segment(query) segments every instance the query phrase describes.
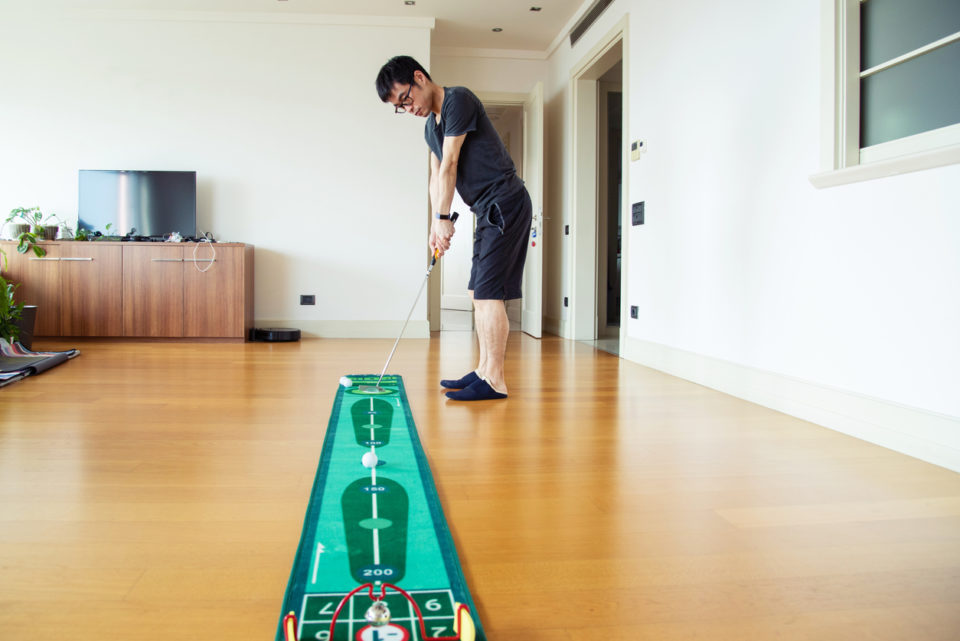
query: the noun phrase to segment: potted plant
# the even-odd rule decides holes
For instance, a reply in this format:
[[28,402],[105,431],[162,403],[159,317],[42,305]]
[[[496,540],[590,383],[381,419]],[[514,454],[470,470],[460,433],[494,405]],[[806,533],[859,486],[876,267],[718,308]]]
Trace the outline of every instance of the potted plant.
[[[58,220],[55,215],[44,217],[39,207],[30,208],[16,208],[12,210],[7,218],[6,223],[14,225],[14,239],[18,241],[17,252],[26,253],[32,249],[38,258],[45,255],[46,251],[37,244],[40,238],[46,238],[48,226],[53,229],[53,238],[56,234],[58,228],[44,224],[52,218]],[[29,228],[24,230],[24,224]],[[16,221],[23,221],[18,225]]]
[[43,240],[55,241],[61,229],[70,229],[56,214],[51,213],[44,218],[41,229],[41,235],[43,236]]
[[19,339],[20,335],[20,321],[23,313],[24,303],[17,303],[14,299],[14,292],[17,286],[16,284],[10,283],[0,275],[0,338],[6,339],[10,344]]
[[[18,341],[27,349],[32,349],[33,328],[35,323],[37,306],[26,306],[22,303],[17,303],[14,298],[14,293],[18,285],[8,281],[0,274],[0,337],[10,343]],[[7,255],[0,247],[0,272],[7,268]]]

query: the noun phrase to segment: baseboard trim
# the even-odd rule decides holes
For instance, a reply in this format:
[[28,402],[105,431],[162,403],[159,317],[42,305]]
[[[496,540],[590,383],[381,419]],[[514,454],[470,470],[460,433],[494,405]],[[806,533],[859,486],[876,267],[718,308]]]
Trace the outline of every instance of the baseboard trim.
[[628,338],[621,341],[621,356],[625,359],[837,431],[960,473],[960,418],[944,415],[806,381],[646,341]]
[[460,311],[464,311],[473,312],[473,302],[469,295],[455,295],[445,294],[441,296],[440,309],[452,309]]
[[[340,321],[267,320],[257,320],[254,327],[287,327],[300,329],[302,337],[317,338],[396,338],[403,327],[403,321],[364,321],[360,320]],[[411,320],[403,332],[403,338],[430,338],[429,322],[425,320]]]
[[566,333],[568,329],[568,323],[564,320],[548,316],[544,316],[543,321],[543,330],[548,333],[564,338],[569,338]]

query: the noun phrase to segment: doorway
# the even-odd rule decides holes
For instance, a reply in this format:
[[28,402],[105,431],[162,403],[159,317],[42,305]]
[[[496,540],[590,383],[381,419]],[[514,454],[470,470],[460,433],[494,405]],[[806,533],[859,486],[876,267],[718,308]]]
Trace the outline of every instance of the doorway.
[[573,115],[572,150],[573,174],[571,185],[571,250],[569,254],[570,293],[565,336],[618,354],[625,327],[621,292],[627,291],[629,235],[624,233],[625,207],[628,201],[628,186],[622,179],[625,169],[628,108],[622,96],[628,95],[626,55],[627,21],[626,16],[589,52],[573,70],[570,88]]
[[[491,122],[503,141],[530,196],[533,211],[522,285],[522,298],[505,302],[510,330],[519,330],[539,339],[542,333],[543,187],[543,82],[538,82],[529,94],[497,93],[480,93],[480,98]],[[431,283],[429,313],[431,330],[471,331],[474,325],[471,301],[467,292],[472,259],[472,248],[475,217],[456,192],[452,209],[461,213],[462,217],[452,241],[450,251],[441,263],[439,284],[435,287]]]
[[622,119],[622,61],[618,61],[598,82],[598,150],[597,267],[597,335],[595,347],[619,355],[621,303],[622,227],[622,176],[623,156],[621,143],[623,138]]
[[[472,259],[472,240],[477,218],[456,192],[451,209],[461,214],[449,253],[445,254],[442,269],[440,307],[440,331],[472,331],[474,327],[472,303],[467,292]],[[523,180],[523,114],[523,105],[489,103],[484,100],[484,108],[491,122],[501,138],[517,168],[518,176]],[[505,302],[511,331],[520,330],[522,310],[522,299],[518,299]]]

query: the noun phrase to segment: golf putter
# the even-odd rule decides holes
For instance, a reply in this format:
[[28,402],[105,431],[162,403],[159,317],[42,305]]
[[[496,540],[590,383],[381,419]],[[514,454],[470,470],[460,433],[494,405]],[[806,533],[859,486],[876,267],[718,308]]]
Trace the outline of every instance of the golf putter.
[[[425,286],[436,263],[439,256],[439,250],[435,250],[431,261],[412,305],[404,323],[375,385],[360,385],[358,389],[361,393],[374,394],[382,394],[390,391],[380,387],[380,383],[395,353],[400,340]],[[453,224],[460,215],[456,212],[452,212],[450,220]]]

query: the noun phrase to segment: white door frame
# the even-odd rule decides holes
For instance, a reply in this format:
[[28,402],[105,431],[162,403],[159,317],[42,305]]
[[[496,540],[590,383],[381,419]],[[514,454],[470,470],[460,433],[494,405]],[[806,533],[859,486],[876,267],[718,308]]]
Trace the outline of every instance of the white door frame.
[[621,316],[620,339],[624,341],[629,307],[626,294],[629,269],[629,158],[627,152],[629,145],[629,60],[627,48],[627,29],[629,16],[625,15],[619,22],[572,70],[570,83],[573,154],[573,177],[569,201],[572,205],[572,225],[570,263],[571,285],[569,338],[576,340],[595,340],[598,334],[597,258],[599,197],[598,192],[598,79],[619,60],[623,59],[623,205],[621,214],[623,222],[621,286]]

